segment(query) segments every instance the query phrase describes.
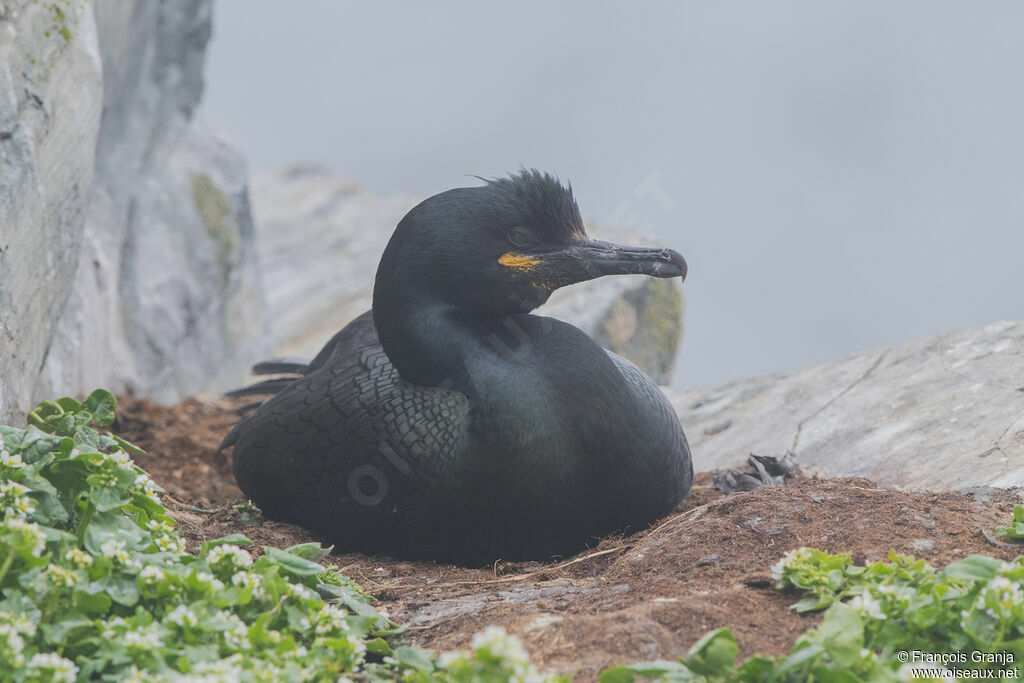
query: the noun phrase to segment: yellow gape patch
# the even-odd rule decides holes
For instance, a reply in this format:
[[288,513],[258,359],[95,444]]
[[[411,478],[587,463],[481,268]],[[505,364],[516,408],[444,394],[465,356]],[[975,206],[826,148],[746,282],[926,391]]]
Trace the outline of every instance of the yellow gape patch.
[[531,272],[540,262],[540,260],[529,256],[512,252],[507,252],[499,257],[498,261],[501,265],[515,269],[522,272]]

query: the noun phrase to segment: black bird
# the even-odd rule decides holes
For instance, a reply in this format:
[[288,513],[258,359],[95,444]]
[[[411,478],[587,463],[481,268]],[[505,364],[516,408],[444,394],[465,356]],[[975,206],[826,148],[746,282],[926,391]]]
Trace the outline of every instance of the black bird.
[[639,530],[672,510],[691,490],[692,466],[688,445],[675,412],[657,386],[632,363],[600,347],[580,329],[558,320],[529,314],[560,287],[615,273],[685,278],[687,266],[680,253],[666,249],[624,247],[587,238],[572,191],[549,174],[528,170],[475,187],[453,189],[424,200],[400,221],[379,263],[371,308],[335,335],[309,364],[273,360],[255,367],[261,373],[290,372],[299,376],[268,380],[236,394],[277,393],[231,430],[221,447],[234,446],[234,472],[241,489],[269,518],[297,523],[348,549],[469,564],[551,557],[574,552],[610,532]]

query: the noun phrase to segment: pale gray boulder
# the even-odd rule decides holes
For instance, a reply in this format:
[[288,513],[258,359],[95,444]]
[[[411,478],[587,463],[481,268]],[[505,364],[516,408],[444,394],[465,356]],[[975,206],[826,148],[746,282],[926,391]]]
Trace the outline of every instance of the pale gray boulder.
[[1024,487],[1024,322],[1000,322],[979,328],[952,332],[878,350],[865,352],[790,373],[744,380],[720,386],[681,390],[665,389],[682,420],[693,451],[696,472],[741,465],[750,453],[777,456],[792,454],[803,469],[826,476],[862,476],[883,485],[913,490],[957,490],[978,487]]
[[[273,333],[280,355],[311,357],[328,338],[349,321],[371,307],[371,289],[379,258],[397,222],[423,198],[405,194],[377,196],[354,184],[313,168],[296,167],[282,171],[260,174],[254,178],[252,197],[259,239],[259,250]],[[605,278],[557,291],[537,313],[563,319],[584,329],[602,344],[635,362],[659,382],[668,381],[682,330],[682,293],[679,281],[636,277]],[[652,237],[595,230],[600,237],[614,241],[655,244]]]
[[45,358],[76,269],[93,174],[95,149],[103,101],[101,64],[92,9],[80,2],[61,4],[59,15],[47,3],[0,3],[0,420],[16,419],[32,403],[34,381]]
[[240,155],[193,119],[203,91],[202,71],[211,30],[211,0],[157,3],[146,0],[99,0],[95,6],[104,74],[104,111],[95,160],[96,169],[77,274],[36,389],[37,396],[81,392],[100,385],[169,403],[203,391],[217,391],[238,385],[252,362],[269,352],[247,189],[247,169]]

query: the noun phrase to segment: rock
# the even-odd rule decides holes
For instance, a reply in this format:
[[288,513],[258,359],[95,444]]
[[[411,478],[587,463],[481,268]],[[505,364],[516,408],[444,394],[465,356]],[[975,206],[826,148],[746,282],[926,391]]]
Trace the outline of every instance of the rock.
[[211,0],[154,3],[143,0],[100,0],[95,7],[104,69],[104,110],[95,159],[95,172],[77,273],[35,392],[37,396],[82,392],[99,385],[169,403],[202,391],[224,390],[240,382],[252,362],[269,351],[247,191],[247,172],[242,157],[193,119],[203,88],[202,71],[211,28]]
[[[270,316],[270,324],[280,355],[311,357],[334,332],[371,307],[371,288],[381,254],[397,222],[423,198],[401,194],[379,197],[354,184],[309,167],[295,167],[282,171],[256,175],[253,185],[253,205],[259,237],[259,249]],[[679,281],[634,277],[605,278],[559,290],[538,312],[576,324],[602,344],[634,361],[659,382],[668,381],[682,330],[682,295]],[[602,237],[615,241],[645,243],[650,237],[603,232]]]
[[[981,328],[962,330],[851,356],[795,372],[739,381],[721,386],[682,390],[666,388],[690,439],[696,472],[736,466],[752,452],[780,456],[791,453],[805,471],[833,477],[853,476],[869,478],[879,484],[913,490],[957,490],[972,487],[1024,487],[1024,322],[998,322]],[[728,422],[727,429],[714,428]]]
[[19,419],[33,400],[32,387],[49,348],[58,318],[73,281],[93,174],[93,162],[103,98],[101,66],[92,11],[83,2],[61,4],[59,14],[49,3],[0,3],[0,421]]
[[[634,362],[660,385],[671,381],[672,368],[683,330],[683,299],[682,288],[678,280],[631,276],[602,278],[556,291],[548,302],[539,310],[540,314],[564,320],[584,330],[599,344]],[[602,239],[629,244],[657,244],[657,238],[631,233],[624,234],[597,229],[597,233]]]
[[252,198],[258,236],[259,255],[268,308],[270,327],[279,354],[312,357],[327,338],[351,320],[371,307],[370,291],[380,255],[393,227],[419,199],[411,195],[375,196],[358,186],[310,168],[296,167],[284,171],[254,174]]
[[931,539],[915,539],[910,541],[910,546],[913,551],[917,553],[930,552],[935,549],[935,541]]
[[747,491],[762,487],[784,487],[789,479],[803,476],[796,462],[788,455],[781,458],[750,454],[745,468],[733,468],[713,471],[712,476],[712,482],[715,489],[721,492],[728,493]]

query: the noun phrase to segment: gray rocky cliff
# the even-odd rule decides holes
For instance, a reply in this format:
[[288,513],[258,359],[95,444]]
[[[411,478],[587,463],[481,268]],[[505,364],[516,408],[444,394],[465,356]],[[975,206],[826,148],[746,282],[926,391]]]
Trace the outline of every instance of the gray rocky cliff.
[[[160,3],[143,0],[100,0],[75,14],[77,25],[59,61],[74,64],[76,50],[92,57],[93,81],[81,77],[48,107],[51,117],[76,117],[71,127],[83,140],[58,142],[60,151],[36,164],[29,174],[47,178],[66,165],[74,166],[73,192],[47,187],[48,197],[78,198],[76,212],[43,241],[37,231],[45,224],[28,212],[4,215],[3,232],[16,231],[23,238],[5,251],[4,261],[35,264],[36,274],[3,270],[0,280],[22,288],[43,287],[32,312],[15,319],[6,307],[0,309],[0,318],[22,347],[32,351],[16,367],[0,366],[6,398],[0,405],[0,418],[23,413],[35,399],[105,387],[167,401],[239,383],[250,363],[269,352],[249,204],[245,163],[235,151],[195,121],[194,114],[202,93],[205,50],[211,31],[211,0],[187,0]],[[39,40],[20,26],[11,31],[22,42],[21,51],[31,54]],[[25,2],[17,12],[48,12],[48,4],[34,10]],[[45,267],[45,259],[58,261],[57,268]],[[41,137],[49,141],[54,131],[42,130]]]
[[77,2],[59,6],[59,13],[46,3],[0,3],[0,419],[21,413],[34,401],[33,385],[48,351],[76,270],[93,175],[95,149],[103,101],[101,64],[92,9]]

